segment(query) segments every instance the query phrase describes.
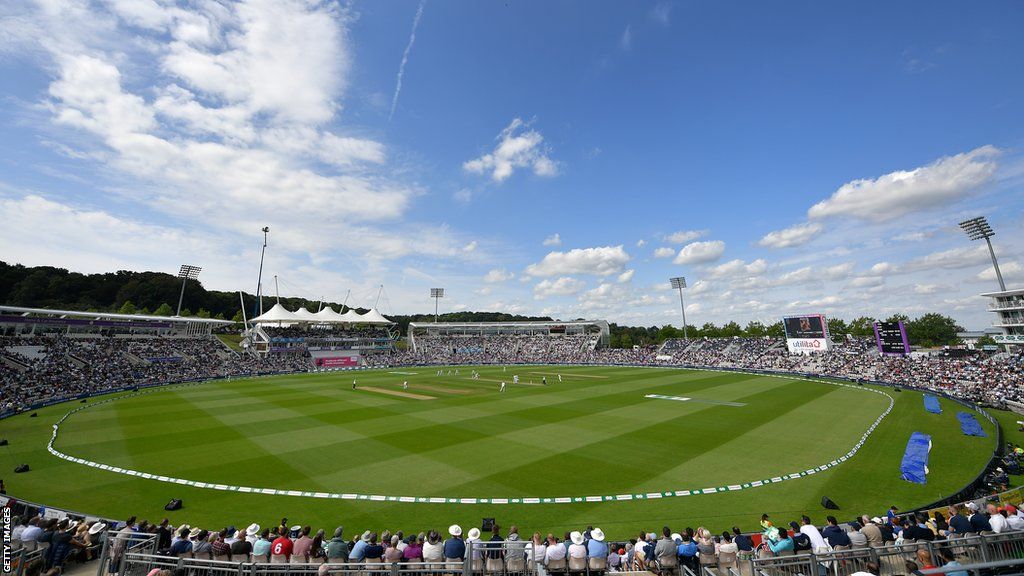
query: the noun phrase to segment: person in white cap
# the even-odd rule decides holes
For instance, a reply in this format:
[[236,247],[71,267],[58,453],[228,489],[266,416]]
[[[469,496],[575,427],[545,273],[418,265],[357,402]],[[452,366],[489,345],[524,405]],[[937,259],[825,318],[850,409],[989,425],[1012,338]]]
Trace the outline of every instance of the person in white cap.
[[462,538],[462,528],[458,525],[451,525],[448,531],[451,537],[444,542],[444,556],[447,561],[462,561],[465,557],[465,543]]

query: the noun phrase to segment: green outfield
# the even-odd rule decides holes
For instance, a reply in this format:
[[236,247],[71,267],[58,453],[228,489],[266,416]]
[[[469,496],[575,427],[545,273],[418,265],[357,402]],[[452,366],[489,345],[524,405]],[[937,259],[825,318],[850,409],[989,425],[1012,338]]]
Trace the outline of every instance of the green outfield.
[[[966,437],[958,429],[956,404],[943,399],[943,415],[925,412],[921,395],[749,374],[651,368],[650,367],[480,367],[479,379],[471,376],[472,367],[419,368],[258,378],[169,387],[101,404],[101,398],[55,406],[0,421],[0,435],[11,441],[2,451],[4,470],[28,462],[31,473],[5,476],[10,496],[115,518],[132,514],[155,521],[169,514],[174,522],[217,528],[225,525],[274,524],[286,515],[291,522],[331,528],[341,523],[350,532],[366,529],[441,530],[450,524],[477,525],[483,516],[520,526],[522,532],[553,531],[598,524],[614,538],[663,525],[753,528],[764,511],[785,522],[806,512],[820,522],[826,514],[818,503],[825,494],[842,506],[842,519],[861,513],[880,514],[893,503],[905,509],[929,503],[961,488],[981,470],[994,448],[994,426],[979,416],[989,438]],[[932,434],[928,482],[924,487],[899,480],[899,466],[907,440],[914,430]],[[54,448],[67,456],[149,474],[220,485],[222,489],[203,488],[132,476],[63,460],[45,450],[54,426],[67,411],[87,406],[62,422]],[[896,404],[860,450],[845,462],[814,474],[763,486],[706,493],[704,489],[741,486],[818,467],[846,455],[890,405],[890,396]],[[166,514],[161,508],[171,497],[184,499],[185,509]],[[397,499],[446,499],[445,503],[389,501]],[[239,492],[232,487],[263,488],[273,493]],[[279,489],[333,497],[276,494]],[[697,494],[652,498],[647,495],[678,492]],[[571,503],[544,503],[544,499],[569,498]],[[590,496],[608,497],[598,502],[575,501]]]

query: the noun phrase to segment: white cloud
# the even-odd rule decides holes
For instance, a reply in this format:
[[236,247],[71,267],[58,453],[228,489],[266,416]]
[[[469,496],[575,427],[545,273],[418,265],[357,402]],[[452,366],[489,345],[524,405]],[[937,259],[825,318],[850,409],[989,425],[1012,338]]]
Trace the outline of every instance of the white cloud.
[[646,241],[643,239],[639,239],[636,243],[636,247],[639,248],[641,248],[645,246],[646,245]]
[[899,268],[904,272],[931,271],[938,269],[945,269],[949,270],[966,268],[985,263],[990,260],[987,248],[983,243],[973,246],[957,248],[932,253],[909,261]]
[[558,296],[573,295],[578,293],[586,286],[585,282],[575,278],[569,277],[560,277],[554,280],[545,279],[535,285],[533,290],[535,299],[542,299],[551,296]]
[[453,194],[453,199],[461,203],[468,203],[472,200],[473,196],[473,191],[468,188],[461,188]]
[[471,252],[475,251],[478,246],[478,244],[476,240],[472,241],[467,244],[462,248],[463,252]]
[[765,260],[759,259],[749,262],[749,263],[739,259],[735,259],[710,268],[706,271],[708,278],[737,278],[746,277],[746,278],[762,276],[767,270],[767,264]]
[[699,238],[707,233],[707,230],[685,230],[683,231],[678,231],[664,236],[663,240],[668,243],[673,244],[684,244],[690,242]]
[[[110,3],[53,3],[33,13],[38,45],[52,62],[53,77],[42,108],[50,112],[55,126],[82,150],[81,155],[112,173],[121,184],[107,188],[122,204],[135,203],[170,220],[249,233],[268,223],[274,227],[276,240],[281,248],[330,253],[355,235],[384,239],[374,258],[409,252],[409,242],[392,226],[386,232],[359,223],[401,217],[420,190],[395,181],[384,166],[388,155],[382,143],[325,128],[340,118],[340,99],[349,77],[348,13],[336,5],[287,0],[268,2],[253,0],[225,4],[197,3],[186,9],[164,3],[123,0]],[[451,241],[414,251],[451,252]],[[436,228],[432,236],[451,234]]]
[[484,282],[491,283],[498,283],[507,281],[513,279],[515,275],[512,273],[502,268],[503,269],[491,269],[483,278]]
[[617,279],[618,283],[627,283],[631,281],[635,274],[635,269],[629,269],[619,275]]
[[491,178],[494,182],[501,183],[510,177],[516,169],[531,169],[535,175],[543,177],[552,177],[558,174],[558,166],[549,156],[550,151],[544,144],[544,138],[538,130],[528,129],[529,124],[516,117],[497,137],[498,143],[492,152],[465,162],[462,167],[465,171],[476,174],[490,173]]
[[881,262],[874,264],[869,270],[870,275],[890,275],[895,273],[898,271],[898,267],[888,262]]
[[543,246],[560,246],[562,243],[559,233],[556,233],[544,239],[542,243]]
[[708,230],[682,230],[665,236],[664,240],[670,244],[686,244],[687,242],[691,242],[704,235],[708,234]]
[[653,254],[655,258],[672,258],[676,253],[675,249],[668,247],[660,247],[656,248]]
[[807,266],[799,269],[784,273],[775,282],[776,285],[803,284],[816,279],[816,275],[811,267]]
[[941,158],[929,165],[906,171],[897,171],[872,179],[854,180],[843,185],[829,198],[814,205],[808,211],[809,218],[815,219],[833,216],[846,216],[874,220],[889,220],[900,217],[912,212],[940,207],[967,196],[991,181],[997,166],[995,157],[1001,152],[993,146],[983,146],[968,152]]
[[[1018,261],[1005,261],[1000,263],[1000,270],[1004,280],[1014,280],[1024,278],[1024,269]],[[995,269],[991,266],[987,266],[978,273],[975,278],[980,281],[996,281]]]
[[800,245],[805,243],[819,235],[823,228],[819,223],[802,223],[777,231],[770,232],[759,240],[758,244],[764,247],[773,248],[786,248]]
[[563,274],[590,274],[600,276],[622,273],[630,258],[621,245],[579,249],[574,249],[567,252],[553,251],[544,257],[541,262],[529,265],[525,271],[528,276],[547,277]]
[[682,248],[674,260],[674,264],[698,264],[716,261],[724,254],[725,242],[718,240],[713,241],[705,241],[690,243]]
[[840,279],[848,277],[853,272],[853,263],[848,262],[827,267],[823,270],[822,275],[824,278],[833,280],[836,279]]
[[859,288],[873,287],[882,285],[884,282],[884,278],[880,276],[860,276],[853,279],[850,284],[852,287]]
[[938,284],[916,284],[914,287],[914,294],[927,295],[951,291],[949,287]]
[[892,237],[892,241],[905,242],[920,242],[932,237],[934,234],[930,232],[905,232]]

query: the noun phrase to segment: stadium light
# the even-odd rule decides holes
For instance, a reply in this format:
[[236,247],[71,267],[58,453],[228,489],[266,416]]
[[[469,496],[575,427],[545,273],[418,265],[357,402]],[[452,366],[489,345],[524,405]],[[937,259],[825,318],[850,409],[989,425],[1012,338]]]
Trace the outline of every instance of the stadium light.
[[188,279],[196,279],[201,271],[201,267],[197,266],[183,264],[180,268],[178,277],[183,279],[176,316],[180,316],[185,288]]
[[959,225],[968,236],[971,241],[982,239],[986,241],[992,262],[1001,291],[1006,291],[1006,288],[990,238],[995,235],[986,218],[982,216],[960,222]]
[[439,299],[444,297],[444,288],[430,288],[430,296],[435,299],[435,324],[438,323],[438,305]]
[[687,326],[685,314],[685,307],[683,299],[682,289],[686,287],[686,282],[685,277],[675,277],[670,279],[671,288],[678,289],[680,300],[683,324],[684,335],[684,339],[688,339],[687,330]]
[[262,290],[262,271],[265,252],[267,245],[267,236],[269,232],[269,227],[264,227],[260,230],[264,233],[264,240],[262,248],[258,280],[257,293],[257,298],[259,310],[259,315],[263,315]]

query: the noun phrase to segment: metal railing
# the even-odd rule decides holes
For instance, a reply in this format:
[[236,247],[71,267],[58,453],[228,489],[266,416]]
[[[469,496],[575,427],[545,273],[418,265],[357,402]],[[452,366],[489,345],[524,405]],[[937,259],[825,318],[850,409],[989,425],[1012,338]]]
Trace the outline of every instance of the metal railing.
[[764,557],[751,559],[748,567],[741,567],[740,572],[757,576],[793,576],[799,574],[810,576],[848,576],[856,572],[868,572],[869,564],[882,576],[908,574],[907,561],[914,562],[920,567],[920,555],[923,551],[934,565],[945,564],[944,557],[950,553],[960,565],[985,565],[998,562],[1024,566],[1024,530],[1007,533],[971,536],[938,541],[905,542],[898,545],[840,550],[820,554],[806,553]]
[[[290,558],[272,557],[270,562],[258,561],[247,555],[244,560],[234,561],[194,558],[189,554],[178,556],[164,556],[156,553],[156,539],[151,535],[133,533],[124,538],[119,533],[110,535],[105,541],[97,576],[144,576],[154,569],[165,569],[192,576],[443,576],[538,576],[538,564],[533,559],[533,542],[514,541],[488,542],[467,542],[465,559],[456,561],[417,561],[386,563],[382,561],[334,562],[293,562]],[[573,574],[589,573],[588,566],[584,567]],[[147,538],[136,541],[135,536]],[[548,573],[559,573],[558,569]]]
[[17,576],[21,576],[26,573],[26,568],[31,565],[37,563],[42,564],[46,549],[40,548],[29,550],[23,547],[10,551],[10,574]]

